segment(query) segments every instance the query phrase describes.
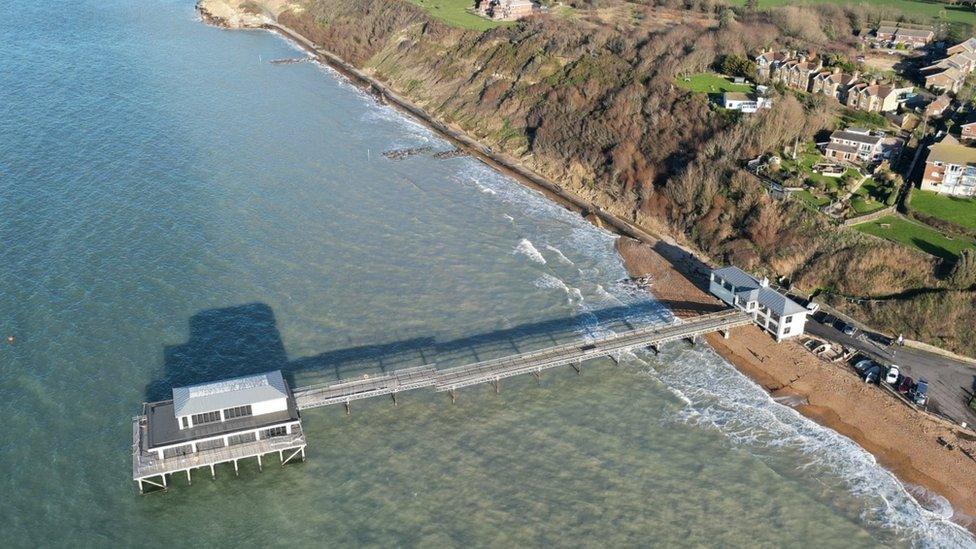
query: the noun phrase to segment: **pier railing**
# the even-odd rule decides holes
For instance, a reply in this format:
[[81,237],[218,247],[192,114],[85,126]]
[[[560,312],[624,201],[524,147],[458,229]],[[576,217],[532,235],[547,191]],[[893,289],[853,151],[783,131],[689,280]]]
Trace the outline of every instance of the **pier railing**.
[[386,395],[423,387],[433,387],[437,391],[450,391],[477,384],[497,381],[501,379],[567,365],[605,356],[616,356],[638,348],[655,347],[676,340],[691,338],[752,323],[751,316],[739,310],[724,310],[665,326],[649,326],[613,334],[583,342],[572,342],[509,356],[438,370],[432,365],[403,369],[386,374],[359,379],[296,388],[294,392],[297,408],[305,409],[344,403],[375,396]]
[[270,437],[250,442],[204,450],[177,456],[161,458],[155,453],[144,452],[141,447],[141,438],[145,433],[144,416],[135,416],[133,420],[133,478],[138,479],[214,465],[299,447],[306,446],[306,440],[303,432]]

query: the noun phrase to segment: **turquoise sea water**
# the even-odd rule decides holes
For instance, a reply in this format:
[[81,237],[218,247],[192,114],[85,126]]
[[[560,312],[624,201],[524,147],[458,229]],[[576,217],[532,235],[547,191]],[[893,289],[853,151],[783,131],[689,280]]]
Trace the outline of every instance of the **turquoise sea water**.
[[945,519],[953,511],[938,498],[903,486],[857,446],[776,403],[707,348],[674,344],[658,357],[632,356],[619,365],[593,361],[579,377],[571,370],[506,381],[499,396],[486,387],[463,390],[456,406],[443,394],[407,393],[396,408],[384,399],[356,403],[348,419],[339,408],[305,413],[309,460],[290,467],[244,465],[239,478],[220,466],[216,482],[201,472],[190,487],[179,477],[168,492],[139,497],[130,477],[130,420],[145,399],[164,397],[171,385],[281,367],[296,385],[429,362],[450,365],[636,324],[672,321],[666,309],[621,282],[625,275],[611,236],[471,159],[436,160],[426,155],[393,162],[380,154],[395,147],[450,146],[316,64],[273,65],[269,60],[302,54],[270,32],[217,30],[199,22],[189,0],[0,2],[0,379],[0,537],[6,546],[518,546],[973,546],[972,537]]

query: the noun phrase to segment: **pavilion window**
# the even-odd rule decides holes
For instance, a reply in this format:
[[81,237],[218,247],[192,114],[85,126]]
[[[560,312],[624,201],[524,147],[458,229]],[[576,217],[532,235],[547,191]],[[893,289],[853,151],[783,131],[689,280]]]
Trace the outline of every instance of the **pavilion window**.
[[221,416],[219,410],[214,412],[209,412],[200,414],[196,414],[192,415],[192,421],[194,425],[200,425],[208,423],[212,423],[221,421]]
[[252,410],[251,405],[242,406],[230,408],[224,410],[224,416],[225,420],[241,417],[250,416],[252,415]]
[[266,430],[265,433],[266,437],[282,436],[287,434],[287,428],[284,426],[279,426]]

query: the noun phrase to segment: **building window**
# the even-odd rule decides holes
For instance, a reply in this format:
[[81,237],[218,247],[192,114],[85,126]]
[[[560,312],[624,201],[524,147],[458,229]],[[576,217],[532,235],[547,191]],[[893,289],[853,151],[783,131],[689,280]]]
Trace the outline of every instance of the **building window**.
[[255,441],[256,439],[256,434],[252,432],[251,433],[247,433],[229,436],[228,441],[229,445],[233,445],[242,444]]
[[208,423],[212,423],[221,421],[220,411],[216,412],[209,412],[201,414],[196,414],[192,416],[192,420],[194,425],[200,425]]
[[198,451],[210,450],[212,449],[221,448],[225,446],[223,438],[218,438],[200,442],[196,444]]
[[785,318],[784,316],[782,321],[784,325],[787,325],[791,323],[793,317],[791,316],[786,316]]
[[163,449],[163,454],[164,458],[171,458],[183,456],[188,455],[193,453],[192,446],[188,444],[186,445]]
[[264,432],[266,437],[282,436],[287,434],[287,428],[284,426],[280,426],[268,429]]
[[186,416],[184,416],[181,418],[182,422],[182,428],[187,429],[185,428],[189,428],[188,417]]
[[225,409],[224,412],[224,416],[225,420],[252,415],[251,405],[246,405],[237,407]]

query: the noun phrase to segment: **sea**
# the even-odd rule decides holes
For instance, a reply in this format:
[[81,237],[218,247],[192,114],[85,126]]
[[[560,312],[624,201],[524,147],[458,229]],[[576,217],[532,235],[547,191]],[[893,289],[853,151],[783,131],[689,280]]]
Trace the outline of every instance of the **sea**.
[[239,477],[230,465],[171,480],[169,490],[141,496],[131,477],[131,423],[144,401],[167,398],[172,387],[279,368],[294,386],[354,378],[422,364],[455,365],[640,326],[675,322],[669,310],[629,282],[611,234],[471,158],[436,159],[429,152],[393,161],[382,153],[415,146],[448,151],[452,145],[315,62],[273,63],[305,53],[272,32],[222,30],[202,23],[191,0],[0,0],[0,498],[0,536],[4,547],[521,547],[525,546],[976,547],[944,498],[903,484],[858,445],[775,401],[704,344],[673,343],[658,356],[639,354],[585,363],[581,375],[568,368],[503,381],[499,395],[489,385],[461,389],[456,405],[443,393],[421,391],[353,403],[348,417],[340,406],[305,411],[308,461],[279,466],[276,457],[242,462]]

